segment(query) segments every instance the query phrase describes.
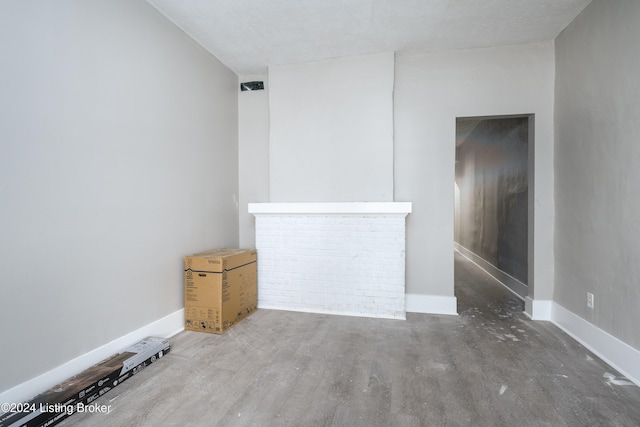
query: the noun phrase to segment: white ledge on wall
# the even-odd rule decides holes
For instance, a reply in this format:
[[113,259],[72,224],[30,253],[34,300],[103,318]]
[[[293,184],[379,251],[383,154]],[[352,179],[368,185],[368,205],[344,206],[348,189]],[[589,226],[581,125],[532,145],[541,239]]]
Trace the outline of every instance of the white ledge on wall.
[[254,214],[274,214],[278,215],[299,214],[313,215],[318,214],[322,215],[327,214],[360,215],[401,215],[405,216],[412,211],[412,202],[294,202],[290,203],[282,202],[277,203],[248,203],[248,212]]

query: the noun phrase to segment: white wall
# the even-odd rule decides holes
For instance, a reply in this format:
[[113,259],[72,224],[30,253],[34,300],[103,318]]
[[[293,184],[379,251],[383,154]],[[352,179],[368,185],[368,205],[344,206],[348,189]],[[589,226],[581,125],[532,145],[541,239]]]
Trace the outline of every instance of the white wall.
[[393,113],[394,53],[380,54],[341,58],[298,64],[274,66],[269,68],[270,138],[270,197],[272,202],[326,202],[393,201]]
[[[640,74],[640,57],[638,53],[640,38],[640,1],[609,1],[595,0],[561,33],[556,42],[556,147],[555,151],[556,201],[556,285],[554,300],[560,305],[639,350],[640,300],[640,198],[638,188],[640,181],[640,86],[637,79]],[[586,292],[594,293],[596,306],[592,309],[586,307]]]
[[407,293],[440,296],[453,296],[454,178],[456,117],[461,117],[535,114],[535,182],[529,184],[535,199],[535,227],[534,280],[530,279],[530,297],[550,301],[553,290],[553,236],[554,214],[553,179],[553,114],[554,48],[553,41],[532,44],[469,50],[463,50],[396,57],[395,90],[395,200],[413,202],[413,213],[407,217]]
[[187,253],[238,243],[237,188],[237,77],[142,0],[118,0],[103,1],[73,0],[46,2],[8,0],[0,2],[0,237],[0,337],[0,392],[31,378],[182,308],[182,257]]
[[253,214],[249,214],[247,208],[250,202],[269,202],[269,84],[267,75],[244,75],[239,77],[239,82],[258,81],[264,81],[265,90],[240,92],[238,100],[238,112],[239,130],[238,134],[239,154],[239,243],[241,248],[255,248],[255,218]]

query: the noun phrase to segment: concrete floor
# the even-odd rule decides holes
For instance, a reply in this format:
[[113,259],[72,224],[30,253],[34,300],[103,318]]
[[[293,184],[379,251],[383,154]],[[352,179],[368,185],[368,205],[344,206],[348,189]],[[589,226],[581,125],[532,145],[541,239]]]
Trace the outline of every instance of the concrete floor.
[[626,384],[617,372],[549,322],[532,322],[523,313],[523,303],[473,264],[456,253],[456,291],[460,316],[440,316],[409,313],[406,321],[335,316],[267,310],[260,310],[221,336],[186,331],[173,338],[171,353],[101,398],[97,403],[111,405],[110,414],[76,414],[60,425],[69,426],[566,426],[640,426],[640,387]]

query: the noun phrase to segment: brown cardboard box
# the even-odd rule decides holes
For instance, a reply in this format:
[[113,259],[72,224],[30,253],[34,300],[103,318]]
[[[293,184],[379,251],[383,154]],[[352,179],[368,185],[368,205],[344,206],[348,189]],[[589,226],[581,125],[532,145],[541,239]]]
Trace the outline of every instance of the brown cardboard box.
[[221,334],[257,309],[257,256],[255,250],[239,249],[218,249],[188,256],[184,260],[184,277],[185,329],[187,330]]

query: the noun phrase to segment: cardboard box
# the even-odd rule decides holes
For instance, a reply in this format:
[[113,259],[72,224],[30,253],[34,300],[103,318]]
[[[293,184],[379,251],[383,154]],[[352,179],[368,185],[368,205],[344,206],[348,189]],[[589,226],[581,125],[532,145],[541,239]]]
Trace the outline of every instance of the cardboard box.
[[170,346],[168,339],[149,337],[127,348],[123,352],[104,360],[79,374],[74,376],[26,402],[13,405],[8,412],[0,415],[0,427],[26,426],[31,427],[54,426],[74,413],[81,411],[86,412],[94,411],[99,412],[102,408],[92,407],[92,402],[102,395],[137,373],[169,352]]
[[255,250],[239,249],[219,249],[187,256],[184,260],[184,290],[185,312],[185,329],[187,330],[221,334],[252,313],[257,309],[257,255]]

